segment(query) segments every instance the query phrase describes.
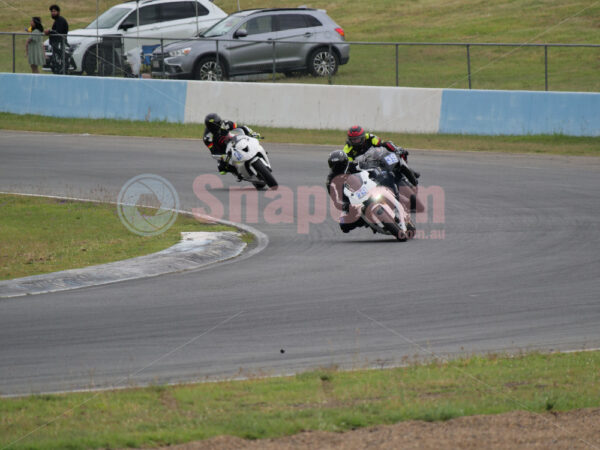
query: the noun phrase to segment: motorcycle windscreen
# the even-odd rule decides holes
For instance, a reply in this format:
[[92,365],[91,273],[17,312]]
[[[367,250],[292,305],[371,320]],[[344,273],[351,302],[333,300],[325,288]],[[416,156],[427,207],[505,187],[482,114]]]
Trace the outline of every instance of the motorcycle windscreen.
[[345,186],[347,188],[352,192],[356,192],[360,190],[362,188],[363,184],[363,179],[358,174],[355,174],[351,175],[346,179]]

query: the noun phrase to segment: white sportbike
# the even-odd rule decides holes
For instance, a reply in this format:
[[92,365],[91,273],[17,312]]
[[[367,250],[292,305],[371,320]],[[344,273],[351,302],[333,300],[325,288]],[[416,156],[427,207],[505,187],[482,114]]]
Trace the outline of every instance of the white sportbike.
[[406,212],[393,191],[381,181],[388,175],[383,170],[363,170],[349,176],[344,184],[344,194],[349,199],[351,214],[361,217],[368,226],[375,232],[394,236],[398,241],[405,241],[414,236],[415,228]]
[[262,189],[267,186],[270,188],[276,188],[278,184],[273,175],[271,166],[267,153],[257,139],[251,136],[246,135],[242,129],[237,128],[230,131],[230,139],[227,144],[224,157],[224,161],[235,167],[241,179],[251,182],[258,189]]

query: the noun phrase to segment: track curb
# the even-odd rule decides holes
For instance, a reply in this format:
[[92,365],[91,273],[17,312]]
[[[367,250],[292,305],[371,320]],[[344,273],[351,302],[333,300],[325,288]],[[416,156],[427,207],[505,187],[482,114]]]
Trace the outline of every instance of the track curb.
[[[149,255],[78,269],[73,269],[4,281],[0,281],[0,300],[31,295],[44,294],[105,285],[126,281],[142,279],[173,273],[201,270],[217,264],[242,260],[261,252],[269,243],[268,237],[263,233],[250,226],[219,219],[204,215],[196,215],[196,217],[208,222],[231,226],[255,236],[255,242],[250,250],[245,250],[249,247],[240,237],[240,233],[228,231],[220,232],[207,232],[183,233],[182,241],[169,248]],[[111,203],[88,199],[7,192],[0,192],[2,194],[49,198],[63,200],[97,203]],[[189,211],[175,210],[178,214],[191,215]]]

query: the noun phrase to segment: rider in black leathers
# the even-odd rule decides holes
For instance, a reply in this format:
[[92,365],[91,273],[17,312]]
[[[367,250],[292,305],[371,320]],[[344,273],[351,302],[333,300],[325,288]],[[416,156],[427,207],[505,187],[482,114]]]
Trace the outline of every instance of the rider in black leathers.
[[246,135],[257,138],[261,138],[260,134],[255,132],[247,126],[242,125],[238,126],[235,122],[222,120],[220,116],[214,112],[205,116],[205,129],[203,137],[203,141],[208,148],[214,158],[218,160],[218,169],[221,175],[225,175],[228,171],[240,177],[234,166],[224,160],[226,148],[230,138],[230,131],[238,128],[243,130]]

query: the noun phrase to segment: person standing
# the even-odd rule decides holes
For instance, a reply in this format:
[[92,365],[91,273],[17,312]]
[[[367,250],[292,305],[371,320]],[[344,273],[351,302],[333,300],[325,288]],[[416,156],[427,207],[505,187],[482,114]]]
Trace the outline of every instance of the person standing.
[[54,21],[52,29],[47,29],[44,33],[50,36],[50,44],[57,57],[61,59],[67,42],[66,39],[66,35],[68,34],[69,28],[67,20],[60,14],[60,7],[54,3],[49,8],[52,17]]
[[26,47],[26,51],[29,63],[31,67],[32,73],[39,73],[38,66],[43,66],[45,59],[42,40],[44,32],[40,17],[32,17],[31,24],[31,37],[27,40]]

